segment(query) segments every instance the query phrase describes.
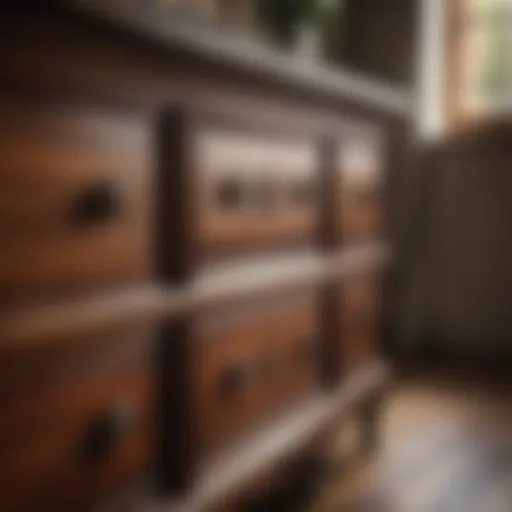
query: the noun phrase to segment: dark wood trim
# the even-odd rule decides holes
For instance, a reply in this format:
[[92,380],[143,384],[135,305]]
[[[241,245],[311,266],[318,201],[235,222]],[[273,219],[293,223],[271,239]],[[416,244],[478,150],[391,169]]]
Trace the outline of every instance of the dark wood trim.
[[339,236],[339,231],[337,223],[337,212],[339,197],[339,182],[340,178],[336,163],[339,150],[339,144],[332,137],[328,137],[323,142],[321,146],[320,157],[320,184],[321,188],[320,193],[322,200],[320,205],[321,213],[321,225],[319,235],[319,244],[325,251],[334,250],[342,245]]
[[197,445],[196,434],[191,408],[193,403],[194,379],[192,360],[194,345],[190,320],[185,318],[165,324],[161,329],[157,353],[158,365],[158,385],[157,398],[158,408],[157,435],[158,443],[156,476],[159,490],[165,494],[181,493],[189,487],[194,477]]
[[192,143],[194,135],[194,126],[188,112],[182,109],[172,109],[164,115],[159,124],[157,138],[159,145],[158,151],[160,168],[158,175],[156,196],[158,205],[158,267],[160,276],[166,284],[183,284],[192,274],[197,256],[197,248],[195,242],[193,190],[194,178],[194,171],[192,159]]

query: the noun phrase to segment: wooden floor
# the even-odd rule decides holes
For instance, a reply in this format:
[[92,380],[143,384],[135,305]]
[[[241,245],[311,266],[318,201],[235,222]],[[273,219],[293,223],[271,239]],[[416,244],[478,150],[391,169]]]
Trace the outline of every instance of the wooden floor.
[[[310,512],[512,512],[512,393],[503,385],[491,385],[470,377],[453,379],[423,378],[407,379],[391,392],[383,412],[382,444],[378,453],[370,458],[355,460],[348,470],[340,471],[328,478]],[[344,454],[346,459],[354,440],[355,428],[349,423],[342,428],[334,455]]]

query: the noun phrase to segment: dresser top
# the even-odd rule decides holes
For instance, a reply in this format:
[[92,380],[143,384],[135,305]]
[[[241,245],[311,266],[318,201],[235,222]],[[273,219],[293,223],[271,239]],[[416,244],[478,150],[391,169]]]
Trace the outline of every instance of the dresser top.
[[197,59],[253,77],[257,79],[275,83],[290,89],[323,96],[335,100],[350,102],[360,107],[395,116],[408,116],[412,106],[412,97],[405,88],[377,80],[355,72],[333,67],[324,62],[316,62],[293,55],[266,45],[258,40],[233,32],[227,32],[206,24],[196,23],[178,16],[160,14],[143,5],[143,2],[118,2],[110,0],[99,2],[84,0],[68,0],[62,3],[69,12],[115,25],[172,50],[181,52],[193,59]]

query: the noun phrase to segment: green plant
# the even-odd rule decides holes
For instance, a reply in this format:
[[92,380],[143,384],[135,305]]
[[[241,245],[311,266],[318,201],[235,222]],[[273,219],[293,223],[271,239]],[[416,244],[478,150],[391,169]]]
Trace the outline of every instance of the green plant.
[[333,2],[327,2],[324,0],[257,0],[257,7],[258,13],[262,21],[270,26],[275,30],[286,32],[292,31],[302,24],[307,23],[323,27],[332,20],[333,8]]

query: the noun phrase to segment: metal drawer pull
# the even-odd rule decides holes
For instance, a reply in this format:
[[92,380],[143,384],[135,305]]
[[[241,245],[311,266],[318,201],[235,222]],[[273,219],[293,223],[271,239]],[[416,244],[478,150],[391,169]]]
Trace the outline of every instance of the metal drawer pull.
[[112,405],[99,415],[92,423],[87,430],[82,444],[80,448],[79,458],[83,464],[93,464],[107,456],[113,451],[134,427],[136,422],[136,409],[134,404],[130,400],[125,400]]
[[243,206],[246,198],[245,197],[244,184],[234,178],[226,179],[219,184],[217,190],[217,199],[219,206],[223,209],[241,209]]
[[120,214],[123,208],[123,204],[124,200],[121,188],[117,183],[109,181],[102,181],[90,184],[84,189],[80,191],[73,201],[70,208],[69,215],[70,222],[73,227],[86,228],[109,222]]

